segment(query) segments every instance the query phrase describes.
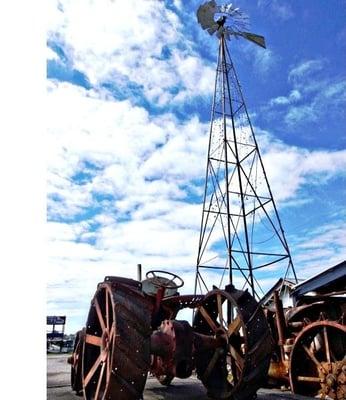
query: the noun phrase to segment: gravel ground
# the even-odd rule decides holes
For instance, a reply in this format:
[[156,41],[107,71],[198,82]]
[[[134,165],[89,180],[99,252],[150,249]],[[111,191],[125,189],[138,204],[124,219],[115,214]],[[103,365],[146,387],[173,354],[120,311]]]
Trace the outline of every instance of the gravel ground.
[[[187,379],[174,379],[173,383],[168,387],[162,386],[155,378],[149,377],[144,392],[144,400],[208,400],[204,386],[200,382],[196,377],[193,376]],[[70,386],[70,367],[67,363],[67,355],[49,355],[47,358],[47,400],[75,400],[82,399],[72,392]],[[288,392],[282,392],[277,390],[261,389],[258,393],[258,400],[285,400],[311,400],[311,398],[301,396],[293,395]]]

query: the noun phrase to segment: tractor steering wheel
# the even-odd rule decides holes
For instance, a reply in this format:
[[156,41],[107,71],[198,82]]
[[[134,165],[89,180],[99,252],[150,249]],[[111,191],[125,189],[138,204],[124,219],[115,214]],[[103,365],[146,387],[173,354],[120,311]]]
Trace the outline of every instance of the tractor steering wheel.
[[[160,270],[151,270],[146,273],[146,278],[149,279],[152,284],[157,287],[163,287],[167,289],[176,289],[181,287],[184,285],[184,281],[177,275],[172,273]],[[163,277],[156,275],[156,273],[167,275],[169,276],[169,278]],[[168,281],[164,282],[159,278],[163,278],[163,280],[167,280]],[[177,280],[177,283],[173,281]]]

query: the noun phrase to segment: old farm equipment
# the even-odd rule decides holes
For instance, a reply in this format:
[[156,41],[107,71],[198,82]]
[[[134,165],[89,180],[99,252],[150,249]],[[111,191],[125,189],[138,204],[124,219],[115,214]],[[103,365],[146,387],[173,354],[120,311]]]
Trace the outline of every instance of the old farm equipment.
[[[149,271],[144,281],[108,276],[99,284],[92,300],[85,328],[77,334],[74,353],[70,358],[72,389],[88,400],[141,400],[148,372],[152,374],[164,385],[169,385],[174,377],[187,378],[195,371],[205,387],[210,398],[219,399],[248,400],[255,399],[257,389],[266,383],[271,358],[270,376],[277,381],[290,382],[294,391],[305,392],[307,384],[315,388],[309,392],[320,394],[322,398],[342,399],[345,368],[344,352],[345,330],[339,314],[334,318],[324,318],[317,306],[305,304],[285,311],[279,301],[283,285],[279,286],[271,306],[261,300],[259,279],[272,278],[273,269],[283,271],[284,277],[281,283],[293,276],[293,285],[298,283],[285,236],[270,187],[234,66],[226,43],[231,37],[243,38],[265,48],[264,37],[245,31],[245,16],[234,6],[219,6],[211,0],[198,8],[197,16],[202,28],[219,39],[219,46],[210,130],[204,197],[198,250],[194,295],[180,295],[178,290],[185,283],[178,275],[163,271]],[[179,311],[186,308],[194,310],[193,323],[176,319]],[[309,365],[309,373],[298,369],[304,364]]]
[[[107,277],[99,284],[91,305],[85,328],[77,333],[74,352],[69,361],[71,365],[71,386],[76,393],[83,393],[85,399],[141,399],[148,372],[154,375],[162,385],[169,385],[174,377],[187,378],[194,371],[205,386],[210,397],[216,399],[252,399],[258,388],[269,379],[270,384],[291,386],[293,392],[323,399],[345,399],[346,387],[346,335],[345,318],[346,304],[344,298],[323,296],[312,298],[298,297],[295,307],[283,308],[277,289],[273,291],[273,302],[262,307],[247,291],[236,290],[231,284],[223,290],[215,288],[205,295],[179,295],[178,290],[183,284],[183,280],[176,275],[162,271],[148,271],[145,281],[137,281],[120,277]],[[192,327],[188,322],[174,319],[182,308],[191,308],[196,310]],[[345,275],[341,279],[333,281],[341,285]],[[230,313],[234,318],[228,323]],[[341,266],[344,272],[345,263]]]
[[[179,295],[177,289],[183,285],[183,280],[176,275],[162,271],[149,271],[146,279],[142,282],[119,277],[107,277],[99,284],[91,305],[85,329],[78,334],[74,353],[70,359],[71,367],[72,388],[78,393],[83,392],[84,399],[141,399],[149,370],[164,385],[169,384],[174,377],[188,378],[195,369],[198,376],[206,387],[210,397],[217,399],[251,399],[265,380],[269,364],[271,348],[270,332],[262,309],[247,291],[240,291],[229,285],[223,290],[215,289],[204,295]],[[192,308],[196,311],[192,327],[187,321],[175,320],[176,315],[182,308]],[[229,314],[233,314],[233,321],[229,322]]]
[[264,299],[265,309],[275,343],[268,376],[270,384],[289,386],[293,392],[323,399],[333,399],[342,400],[346,398],[346,297],[346,263],[345,261],[297,285],[291,287],[289,296],[294,303],[293,307],[284,307],[275,286]]

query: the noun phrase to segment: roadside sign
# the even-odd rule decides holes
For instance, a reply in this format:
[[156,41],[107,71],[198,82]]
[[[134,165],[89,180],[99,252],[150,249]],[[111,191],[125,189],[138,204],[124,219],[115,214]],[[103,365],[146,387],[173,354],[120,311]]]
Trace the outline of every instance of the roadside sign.
[[65,325],[66,320],[66,316],[47,316],[47,325]]

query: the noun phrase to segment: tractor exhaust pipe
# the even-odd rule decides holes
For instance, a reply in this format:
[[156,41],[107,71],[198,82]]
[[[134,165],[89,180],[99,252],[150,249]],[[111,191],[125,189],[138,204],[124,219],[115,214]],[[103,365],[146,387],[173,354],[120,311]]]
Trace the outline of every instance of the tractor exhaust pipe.
[[137,280],[141,282],[142,280],[142,266],[141,264],[137,264]]

